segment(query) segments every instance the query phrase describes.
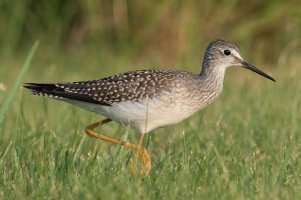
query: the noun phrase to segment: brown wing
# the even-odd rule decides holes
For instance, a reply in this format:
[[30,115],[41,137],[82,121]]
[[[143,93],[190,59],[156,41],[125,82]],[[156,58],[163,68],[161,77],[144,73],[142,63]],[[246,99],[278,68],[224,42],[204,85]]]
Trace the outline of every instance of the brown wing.
[[172,89],[172,85],[177,76],[180,72],[179,71],[163,70],[140,70],[120,74],[96,80],[77,82],[50,84],[45,84],[29,83],[24,86],[32,91],[34,95],[47,96],[54,98],[64,98],[82,101],[104,105],[111,105],[123,101],[138,101],[145,98],[151,98],[159,94],[163,91],[168,91]]

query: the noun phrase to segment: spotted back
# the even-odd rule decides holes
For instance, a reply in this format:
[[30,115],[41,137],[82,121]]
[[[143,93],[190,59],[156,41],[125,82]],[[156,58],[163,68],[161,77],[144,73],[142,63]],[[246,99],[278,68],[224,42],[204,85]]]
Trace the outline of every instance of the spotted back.
[[54,84],[50,87],[51,84],[46,84],[48,88],[39,87],[39,89],[35,88],[34,94],[42,96],[48,96],[54,98],[64,98],[83,101],[93,103],[105,105],[111,105],[123,101],[138,101],[147,98],[152,98],[157,95],[160,95],[164,91],[169,92],[173,89],[173,84],[178,80],[179,76],[185,76],[188,72],[165,70],[139,70],[137,71],[132,71],[96,80],[78,82],[60,83]]

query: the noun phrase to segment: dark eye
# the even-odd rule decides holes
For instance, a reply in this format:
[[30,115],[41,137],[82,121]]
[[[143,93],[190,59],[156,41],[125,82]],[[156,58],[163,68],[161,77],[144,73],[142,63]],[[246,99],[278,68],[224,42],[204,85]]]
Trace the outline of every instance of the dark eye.
[[224,51],[224,55],[229,56],[231,53],[231,51],[227,49],[225,50]]

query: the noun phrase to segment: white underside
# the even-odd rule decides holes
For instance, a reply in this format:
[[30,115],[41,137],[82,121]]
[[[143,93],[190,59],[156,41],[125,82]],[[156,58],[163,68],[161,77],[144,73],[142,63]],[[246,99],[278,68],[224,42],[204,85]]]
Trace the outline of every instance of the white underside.
[[187,118],[197,111],[190,107],[192,106],[179,101],[177,98],[173,98],[166,96],[163,98],[145,99],[144,101],[138,102],[127,101],[110,106],[107,106],[96,104],[87,103],[79,101],[71,100],[62,100],[64,101],[98,114],[103,115],[113,120],[129,126],[136,130],[140,133],[146,133],[151,131],[157,128],[166,126],[178,123]]

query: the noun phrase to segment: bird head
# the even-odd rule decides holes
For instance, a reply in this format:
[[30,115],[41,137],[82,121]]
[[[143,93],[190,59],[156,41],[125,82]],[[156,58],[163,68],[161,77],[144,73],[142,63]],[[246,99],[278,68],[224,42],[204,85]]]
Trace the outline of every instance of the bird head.
[[275,79],[256,67],[249,63],[244,60],[240,54],[239,50],[234,44],[222,39],[218,39],[213,41],[212,41],[207,48],[205,54],[203,62],[203,67],[207,68],[212,67],[218,67],[222,70],[223,70],[231,66],[240,66],[250,70],[262,76],[275,82],[276,82]]

